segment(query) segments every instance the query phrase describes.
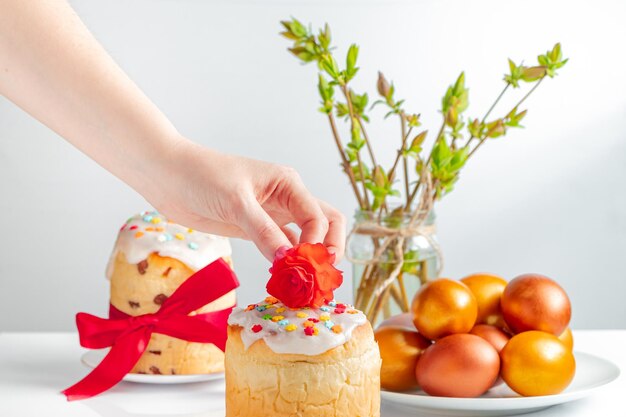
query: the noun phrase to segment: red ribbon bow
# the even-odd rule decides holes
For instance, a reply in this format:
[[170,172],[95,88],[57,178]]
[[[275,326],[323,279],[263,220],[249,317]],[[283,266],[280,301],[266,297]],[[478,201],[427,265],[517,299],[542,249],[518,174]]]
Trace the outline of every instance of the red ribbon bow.
[[117,384],[134,366],[147,347],[152,333],[158,333],[193,342],[212,343],[224,351],[227,334],[227,319],[233,307],[189,317],[190,313],[215,300],[238,287],[239,283],[233,271],[221,258],[190,276],[171,296],[164,301],[156,313],[137,316],[129,316],[111,306],[109,319],[105,319],[85,313],[77,313],[76,320],[81,346],[93,349],[112,347],[100,364],[89,374],[79,382],[63,391],[69,401],[84,399],[100,394]]

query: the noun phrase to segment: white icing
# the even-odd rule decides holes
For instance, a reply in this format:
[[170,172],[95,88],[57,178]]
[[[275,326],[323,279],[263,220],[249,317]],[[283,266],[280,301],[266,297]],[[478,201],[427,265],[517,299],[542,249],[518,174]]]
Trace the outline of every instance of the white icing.
[[130,218],[121,228],[106,269],[106,277],[110,280],[115,259],[120,252],[124,254],[127,261],[132,264],[138,263],[145,259],[152,253],[156,253],[161,256],[174,258],[184,263],[195,272],[221,257],[231,256],[232,250],[228,238],[197,231],[168,221],[166,217],[155,211],[139,213]]
[[[293,310],[285,307],[282,303],[278,302],[271,304],[270,297],[264,302],[252,305],[247,309],[235,308],[228,319],[228,325],[237,325],[242,327],[241,337],[246,350],[257,340],[263,339],[269,348],[276,353],[289,354],[318,355],[347,342],[350,338],[354,329],[367,321],[365,315],[351,306],[344,304],[346,308],[337,309],[333,304],[343,305],[333,302],[326,306],[315,309],[301,309]],[[309,318],[313,318],[321,321],[313,324],[317,329],[317,335],[306,335],[303,324]],[[319,318],[328,316],[333,325],[339,325],[338,332],[333,331],[330,325],[325,325],[325,321]],[[272,316],[283,316],[288,323],[262,318],[268,314]],[[294,331],[285,330],[288,324],[297,325]],[[256,332],[252,328],[257,325],[262,327],[260,331]],[[304,313],[308,317],[298,317],[298,313]],[[338,313],[341,309],[345,312]]]

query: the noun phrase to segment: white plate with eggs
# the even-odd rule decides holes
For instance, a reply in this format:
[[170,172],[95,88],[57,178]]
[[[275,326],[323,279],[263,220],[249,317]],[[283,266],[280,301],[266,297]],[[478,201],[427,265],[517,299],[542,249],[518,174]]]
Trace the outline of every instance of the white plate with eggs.
[[573,380],[566,390],[559,394],[554,395],[530,397],[521,397],[503,384],[490,390],[479,398],[455,398],[430,396],[422,391],[418,391],[401,393],[388,391],[382,391],[381,396],[384,401],[409,408],[415,412],[428,413],[436,415],[472,417],[477,416],[483,417],[506,416],[528,413],[579,399],[588,396],[598,389],[614,381],[620,374],[619,368],[613,363],[605,359],[587,353],[575,352],[576,366],[576,373]]

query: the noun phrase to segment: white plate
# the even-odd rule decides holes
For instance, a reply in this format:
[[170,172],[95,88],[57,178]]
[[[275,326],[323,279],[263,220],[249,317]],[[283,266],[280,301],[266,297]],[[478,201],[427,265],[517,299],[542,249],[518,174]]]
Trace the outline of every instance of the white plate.
[[[150,384],[181,384],[219,380],[224,378],[224,372],[219,373],[205,374],[169,375],[137,374],[128,374],[122,379],[125,381]],[[85,365],[91,368],[95,368],[104,358],[108,351],[108,349],[102,349],[98,350],[91,350],[82,355],[81,362]]]
[[504,383],[478,398],[453,398],[429,396],[422,391],[403,393],[384,391],[381,394],[383,401],[410,408],[415,411],[428,413],[437,415],[470,417],[479,416],[483,417],[513,415],[532,412],[552,406],[580,399],[589,395],[597,389],[615,380],[620,374],[619,368],[612,362],[587,353],[576,352],[576,374],[571,384],[564,392],[555,395],[531,397],[521,397],[508,388]]

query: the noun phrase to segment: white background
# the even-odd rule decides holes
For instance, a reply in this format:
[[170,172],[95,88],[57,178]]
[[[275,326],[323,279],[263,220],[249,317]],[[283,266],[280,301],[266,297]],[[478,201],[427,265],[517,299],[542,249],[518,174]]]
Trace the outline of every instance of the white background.
[[[351,41],[361,45],[360,72],[356,86],[373,94],[377,70],[382,70],[396,82],[399,97],[404,97],[432,131],[440,125],[440,97],[461,70],[465,70],[470,91],[470,115],[481,116],[501,89],[507,57],[529,63],[559,40],[570,59],[558,78],[545,82],[527,104],[526,128],[485,146],[464,171],[455,191],[437,207],[439,236],[446,258],[445,276],[456,278],[475,271],[491,271],[509,278],[525,272],[540,272],[555,278],[566,288],[573,302],[574,328],[626,328],[626,275],[624,268],[626,241],[626,104],[624,41],[626,37],[626,1],[466,1],[458,0],[382,1],[303,1],[75,0],[71,2],[98,39],[145,92],[161,107],[182,133],[207,146],[296,167],[312,191],[350,216],[356,206],[341,172],[325,118],[318,112],[315,67],[299,65],[285,50],[287,42],[279,37],[279,20],[294,15],[317,26],[328,20],[341,53]],[[77,310],[105,314],[109,291],[103,272],[119,226],[130,214],[148,208],[139,195],[8,101],[0,99],[0,330],[70,330]],[[249,242],[234,241],[235,260],[242,284],[239,295],[242,304],[263,296],[268,264]],[[381,156],[389,164],[399,141],[396,121],[381,126],[382,109],[374,113],[371,135]],[[351,290],[349,265],[345,264],[347,281],[337,296],[347,300]]]

